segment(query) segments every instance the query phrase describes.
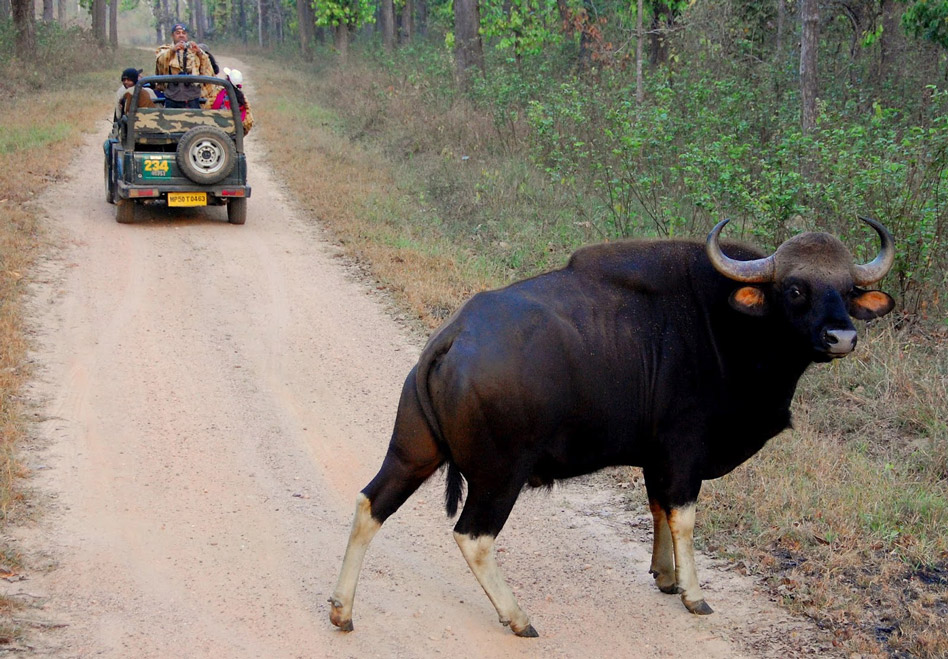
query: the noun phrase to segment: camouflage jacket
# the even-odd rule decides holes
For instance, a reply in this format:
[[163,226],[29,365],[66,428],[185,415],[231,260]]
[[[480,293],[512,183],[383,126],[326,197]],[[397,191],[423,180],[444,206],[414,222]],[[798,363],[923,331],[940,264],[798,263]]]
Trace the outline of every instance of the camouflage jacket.
[[[167,44],[160,47],[156,52],[156,60],[155,73],[159,75],[175,75],[183,73],[198,75],[214,76],[213,68],[208,54],[202,50],[197,54],[186,48],[184,58],[179,57],[178,52],[173,44]],[[215,85],[202,85],[201,96],[210,102],[218,92]],[[169,84],[165,90],[167,96],[168,90]],[[182,58],[185,65],[182,67]]]

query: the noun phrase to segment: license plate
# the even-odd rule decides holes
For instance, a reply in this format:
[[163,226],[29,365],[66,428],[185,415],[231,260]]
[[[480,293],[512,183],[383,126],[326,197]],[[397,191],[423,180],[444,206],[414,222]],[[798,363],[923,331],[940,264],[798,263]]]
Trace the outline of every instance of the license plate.
[[168,195],[168,206],[178,207],[201,206],[207,205],[207,196],[205,192],[170,192]]

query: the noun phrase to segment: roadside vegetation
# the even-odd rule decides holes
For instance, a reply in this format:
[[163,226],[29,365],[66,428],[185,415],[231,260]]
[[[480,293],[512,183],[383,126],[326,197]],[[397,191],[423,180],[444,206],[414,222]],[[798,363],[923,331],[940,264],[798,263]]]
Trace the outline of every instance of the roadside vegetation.
[[[415,45],[390,53],[352,50],[344,67],[328,51],[312,65],[254,59],[253,102],[272,163],[298,199],[374,278],[432,329],[472,293],[562,265],[570,252],[584,243],[633,236],[703,236],[720,217],[732,217],[733,234],[769,249],[800,229],[827,230],[843,237],[862,261],[870,259],[878,244],[856,215],[876,216],[891,228],[898,242],[898,264],[881,286],[899,299],[898,313],[860,329],[860,347],[848,359],[812,368],[801,383],[795,404],[795,425],[731,475],[707,484],[699,502],[699,544],[758,578],[791,611],[808,616],[832,633],[840,651],[847,654],[932,657],[948,656],[948,398],[948,339],[943,290],[947,251],[944,209],[946,96],[917,78],[896,89],[860,91],[842,80],[815,136],[802,136],[792,93],[776,100],[768,84],[789,89],[790,78],[757,79],[735,66],[715,73],[699,66],[653,83],[644,107],[634,106],[634,89],[606,69],[589,85],[549,60],[490,66],[493,74],[467,95],[453,91],[451,55],[440,48]],[[647,514],[641,489],[628,502]]]
[[[76,174],[68,169],[86,133],[100,127],[103,120],[110,118],[112,94],[118,87],[120,70],[134,63],[144,67],[147,54],[137,51],[100,52],[82,30],[61,30],[55,23],[39,29],[38,43],[42,56],[30,62],[14,57],[12,26],[0,23],[0,578],[15,578],[21,567],[21,558],[7,539],[8,526],[28,520],[33,505],[23,479],[28,472],[17,458],[17,446],[26,435],[29,411],[21,404],[20,391],[30,376],[28,319],[24,317],[23,303],[34,267],[45,240],[34,201],[51,183]],[[0,648],[24,634],[18,619],[19,602],[0,598]]]

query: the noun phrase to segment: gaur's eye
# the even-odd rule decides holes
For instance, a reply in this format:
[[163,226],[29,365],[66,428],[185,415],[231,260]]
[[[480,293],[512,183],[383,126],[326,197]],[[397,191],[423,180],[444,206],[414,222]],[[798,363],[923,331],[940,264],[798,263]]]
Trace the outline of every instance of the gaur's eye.
[[787,294],[788,298],[792,301],[796,301],[801,300],[805,295],[798,285],[791,285],[787,290]]

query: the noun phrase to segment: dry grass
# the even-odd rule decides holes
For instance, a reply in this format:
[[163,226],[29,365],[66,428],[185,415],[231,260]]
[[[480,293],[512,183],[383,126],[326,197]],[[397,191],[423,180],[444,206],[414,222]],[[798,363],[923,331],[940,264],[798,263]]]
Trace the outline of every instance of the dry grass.
[[[362,252],[387,246],[411,268],[418,257],[421,286],[432,273],[439,279],[411,305],[433,327],[474,290],[497,286],[564,263],[575,246],[592,238],[590,224],[561,217],[563,205],[543,177],[521,159],[509,157],[508,147],[497,146],[498,134],[489,117],[466,102],[407,80],[392,80],[375,68],[355,64],[344,69],[330,68],[319,73],[257,61],[255,109],[260,105],[262,133],[278,157],[271,161],[303,199],[315,198],[314,211],[351,249]],[[415,295],[415,283],[406,289],[385,274],[390,255],[382,254],[373,271],[400,294]],[[362,234],[366,239],[353,246],[353,236]],[[292,100],[284,96],[285,89],[293,89]]]
[[[341,121],[333,113],[305,100],[315,96],[315,83],[293,71],[259,60],[255,65],[254,110],[260,129],[251,136],[265,139],[270,156],[269,161],[303,207],[319,219],[353,259],[370,269],[373,277],[430,328],[438,324],[471,293],[497,280],[479,271],[472,254],[445,237],[440,220],[418,197],[418,192],[403,186],[398,177],[399,168],[385,153],[368,145],[363,145],[344,136]],[[287,88],[295,89],[291,99],[281,94]]]

